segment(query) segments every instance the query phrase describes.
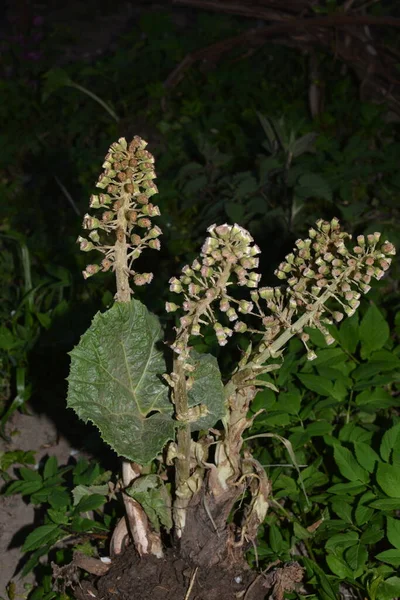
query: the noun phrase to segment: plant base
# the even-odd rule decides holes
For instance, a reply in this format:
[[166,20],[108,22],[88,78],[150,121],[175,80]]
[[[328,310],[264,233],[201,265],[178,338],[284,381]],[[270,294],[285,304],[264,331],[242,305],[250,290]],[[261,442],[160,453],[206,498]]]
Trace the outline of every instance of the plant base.
[[246,600],[263,600],[268,590],[263,585],[266,581],[256,573],[247,568],[223,568],[217,564],[210,568],[196,567],[183,560],[177,552],[171,549],[166,552],[164,558],[158,559],[153,556],[139,557],[134,548],[130,546],[121,556],[114,560],[111,568],[107,574],[100,578],[95,586],[82,582],[81,587],[75,589],[76,600],[93,600],[97,598],[104,600],[231,600],[239,599]]

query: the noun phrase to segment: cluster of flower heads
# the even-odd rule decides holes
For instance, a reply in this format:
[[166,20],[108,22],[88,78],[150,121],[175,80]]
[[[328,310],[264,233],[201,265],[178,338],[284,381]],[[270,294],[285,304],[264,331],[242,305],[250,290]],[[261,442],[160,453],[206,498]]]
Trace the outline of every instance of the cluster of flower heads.
[[[219,226],[213,225],[207,230],[210,235],[206,240],[202,248],[199,259],[195,259],[192,264],[184,267],[179,278],[174,277],[170,279],[170,291],[183,295],[183,302],[182,307],[186,314],[180,320],[180,326],[173,348],[178,355],[185,352],[188,335],[200,335],[201,325],[212,323],[220,345],[225,345],[235,329],[240,331],[243,324],[239,320],[239,314],[246,314],[251,312],[254,303],[246,300],[236,300],[229,295],[228,290],[232,282],[232,274],[237,285],[257,289],[260,278],[260,274],[254,271],[258,266],[260,249],[252,243],[253,239],[247,231],[236,224],[232,226],[225,224]],[[215,301],[219,301],[219,310],[226,314],[228,322],[235,322],[233,329],[220,323],[215,319],[212,305]],[[179,307],[176,303],[166,302],[166,308],[167,312],[175,312]]]
[[[154,226],[151,219],[160,215],[159,207],[149,202],[150,198],[159,191],[153,180],[157,177],[154,170],[154,158],[150,152],[146,150],[147,142],[136,135],[129,145],[124,137],[111,145],[103,163],[103,172],[99,177],[96,187],[105,191],[97,195],[91,195],[90,208],[104,210],[97,218],[86,213],[83,222],[83,228],[90,231],[87,239],[79,236],[80,249],[86,252],[96,249],[105,255],[100,265],[94,264],[88,265],[83,273],[86,279],[100,271],[107,271],[114,268],[115,254],[115,241],[124,242],[128,245],[128,270],[136,285],[144,285],[152,280],[152,273],[137,273],[132,270],[132,264],[140,255],[146,246],[159,251],[161,230],[158,226]],[[112,244],[108,243],[111,235],[115,236]]]
[[[285,329],[289,329],[300,316],[308,313],[311,319],[304,319],[304,325],[316,327],[322,332],[328,345],[334,341],[326,326],[342,320],[344,315],[352,316],[359,305],[361,293],[368,293],[372,279],[381,279],[391,262],[391,256],[395,254],[395,247],[389,242],[380,243],[380,233],[357,237],[357,245],[350,249],[344,242],[351,239],[351,235],[340,231],[339,222],[335,217],[330,222],[319,220],[315,228],[309,229],[309,238],[297,241],[293,252],[288,254],[275,272],[276,276],[285,282],[283,286],[258,288],[260,275],[252,270],[258,267],[259,248],[252,244],[253,240],[249,233],[237,225],[213,226],[209,228],[210,237],[205,242],[199,260],[183,268],[181,277],[170,279],[170,290],[184,296],[182,308],[187,313],[181,318],[176,341],[173,347],[178,354],[182,354],[189,335],[200,335],[200,324],[212,323],[220,346],[226,344],[233,331],[240,332],[248,331],[248,325],[239,319],[239,314],[251,314],[260,318],[262,323],[260,330],[249,330],[263,335],[263,343],[259,345],[260,352]],[[251,288],[251,301],[234,299],[229,293],[229,286],[234,282],[229,278],[232,274],[236,275],[237,284]],[[234,324],[233,328],[225,326],[217,320],[211,307],[214,300],[219,300],[219,310],[226,314],[227,319]],[[307,349],[310,361],[317,356],[307,347],[308,335],[299,329],[301,338]],[[166,308],[170,313],[180,308],[174,303],[167,303]],[[332,299],[336,301],[337,309],[333,311],[327,302]],[[263,308],[264,302],[268,310],[267,315]]]

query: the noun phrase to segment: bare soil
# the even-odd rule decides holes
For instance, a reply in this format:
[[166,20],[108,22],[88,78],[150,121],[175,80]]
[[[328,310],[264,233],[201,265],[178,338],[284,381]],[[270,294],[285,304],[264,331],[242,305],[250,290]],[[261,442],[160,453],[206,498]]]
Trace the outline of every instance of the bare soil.
[[[268,598],[272,600],[283,600],[286,593],[300,588],[304,569],[296,562],[278,566],[279,560],[261,573],[254,572],[244,565],[240,568],[233,565],[225,568],[218,564],[207,568],[198,566],[184,560],[176,549],[169,549],[161,560],[153,556],[140,558],[132,545],[122,555],[115,560],[107,574],[97,579],[81,581],[75,588],[75,600],[92,600],[97,598],[103,600],[264,600]],[[69,583],[77,576],[70,570],[69,574],[72,578]]]
[[[266,590],[262,586],[262,579],[257,580],[257,574],[249,570],[235,568],[222,570],[218,565],[208,568],[197,567],[184,561],[174,550],[169,550],[163,559],[152,557],[140,559],[133,548],[129,547],[123,555],[113,566],[108,573],[99,580],[97,597],[107,600],[173,600],[189,598],[193,600],[232,600],[236,598],[246,598],[246,600],[263,600]],[[86,600],[92,596],[88,595],[78,599]]]

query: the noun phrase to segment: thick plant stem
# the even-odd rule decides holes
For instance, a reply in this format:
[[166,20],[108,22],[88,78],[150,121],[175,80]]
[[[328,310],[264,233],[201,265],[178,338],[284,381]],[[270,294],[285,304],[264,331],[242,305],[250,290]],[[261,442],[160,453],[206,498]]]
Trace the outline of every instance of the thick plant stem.
[[181,536],[185,523],[186,509],[191,496],[190,491],[187,485],[190,475],[190,446],[191,442],[190,427],[189,423],[184,422],[188,417],[188,404],[186,384],[186,378],[182,362],[175,358],[174,361],[174,371],[177,380],[174,389],[174,401],[177,418],[182,421],[182,425],[177,432],[177,458],[175,464],[176,501],[174,503],[174,520],[178,538]]
[[[191,435],[185,365],[185,361],[179,356],[174,357],[174,376],[173,399],[177,421],[182,422],[182,426],[177,433],[177,457],[175,463],[176,498],[174,504],[174,519],[177,538],[181,537],[185,524],[187,507],[194,493],[190,478],[190,461]],[[234,264],[228,262],[218,278],[214,287],[207,296],[197,303],[195,310],[190,315],[192,325],[197,324],[202,315],[206,313],[210,306],[225,290],[231,274]],[[182,326],[177,332],[177,341],[183,340],[185,348],[189,347],[190,329]]]
[[116,225],[115,260],[115,269],[117,289],[116,298],[117,302],[129,302],[131,297],[131,292],[129,284],[128,257],[128,247],[126,239],[127,229],[127,224],[126,213],[129,207],[129,198],[128,194],[122,195],[122,205],[118,212]]
[[[129,195],[125,194],[121,196],[122,204],[118,211],[116,226],[115,259],[115,269],[117,289],[116,298],[117,302],[130,302],[131,296],[131,291],[129,283],[128,254],[128,247],[126,239],[128,223],[126,217],[126,213],[129,208]],[[162,554],[161,538],[156,534],[151,532],[146,514],[140,504],[124,492],[123,497],[125,507],[128,526],[138,553],[141,555],[152,553],[161,558]],[[141,467],[137,464],[123,459],[122,470],[122,477],[124,488],[128,487],[141,473]],[[119,539],[116,543],[116,548],[121,546]],[[124,533],[123,528],[120,529]]]

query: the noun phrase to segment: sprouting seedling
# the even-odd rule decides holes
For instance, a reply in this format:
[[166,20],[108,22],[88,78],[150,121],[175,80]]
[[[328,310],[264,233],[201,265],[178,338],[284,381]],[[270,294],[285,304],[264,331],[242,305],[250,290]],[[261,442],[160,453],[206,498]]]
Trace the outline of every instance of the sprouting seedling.
[[88,239],[80,236],[78,240],[81,250],[86,252],[95,249],[105,255],[100,264],[88,264],[83,274],[86,279],[101,271],[115,270],[117,282],[116,301],[129,301],[132,291],[129,285],[129,278],[133,278],[134,284],[140,286],[149,283],[152,279],[152,273],[137,273],[132,265],[146,247],[156,250],[160,250],[160,242],[158,238],[162,233],[160,228],[152,223],[152,218],[160,215],[159,207],[149,202],[150,198],[159,191],[153,180],[156,178],[153,155],[145,149],[147,143],[136,135],[128,146],[125,138],[121,138],[110,147],[103,164],[104,171],[100,176],[96,185],[105,192],[91,196],[90,208],[103,210],[100,215],[95,217],[88,214],[84,215],[83,228],[89,231]]

